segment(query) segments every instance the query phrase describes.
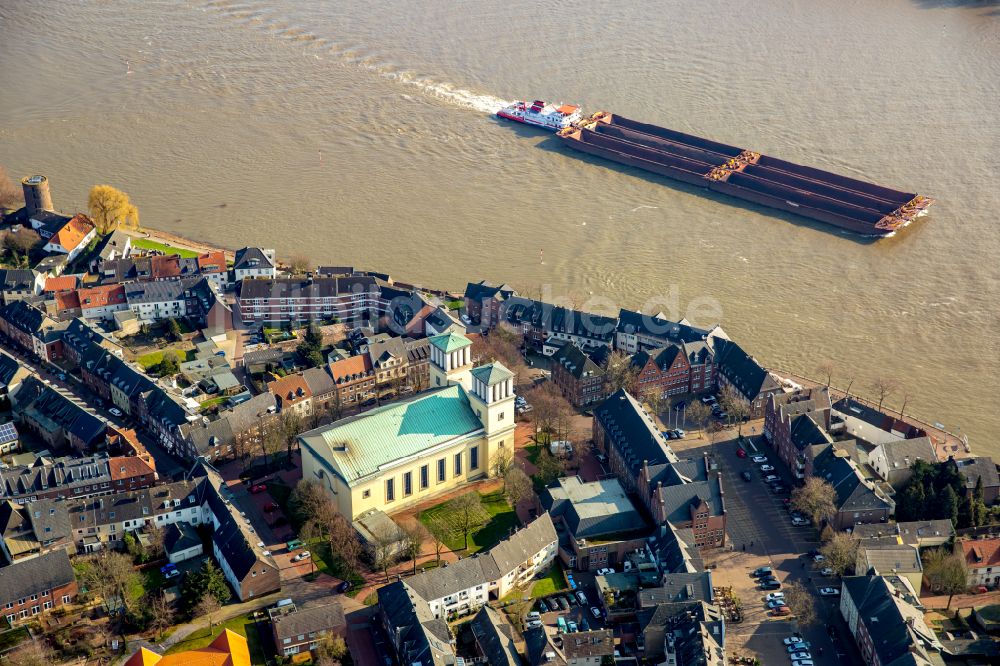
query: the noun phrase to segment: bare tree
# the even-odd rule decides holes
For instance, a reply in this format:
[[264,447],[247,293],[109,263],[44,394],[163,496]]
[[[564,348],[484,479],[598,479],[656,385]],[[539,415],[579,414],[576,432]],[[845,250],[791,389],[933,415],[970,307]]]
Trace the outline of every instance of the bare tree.
[[422,551],[423,545],[429,538],[428,530],[417,520],[413,525],[404,530],[406,534],[403,547],[404,553],[412,560],[413,566],[413,573],[416,574],[417,567],[417,563]]
[[151,521],[144,527],[147,537],[147,543],[144,547],[144,553],[147,561],[155,560],[161,557],[164,553],[164,548],[165,530]]
[[720,394],[719,405],[727,412],[729,420],[738,424],[738,436],[742,437],[742,426],[750,414],[750,405],[732,387],[727,385],[722,390]]
[[966,562],[961,553],[949,553],[942,548],[927,550],[924,555],[924,573],[932,590],[936,592],[950,595],[945,609],[949,609],[954,595],[965,591],[969,586],[968,578],[969,574]]
[[128,555],[108,550],[103,550],[94,558],[88,562],[83,574],[84,582],[89,589],[102,599],[102,603],[109,614],[117,612],[121,610],[127,613],[131,608],[131,600],[129,596],[129,592],[138,576]]
[[899,412],[901,421],[905,418],[905,412],[909,401],[911,396],[908,392],[904,392],[903,397],[902,405]]
[[0,216],[7,209],[15,209],[19,207],[23,204],[23,194],[22,190],[10,177],[5,167],[0,166]]
[[484,524],[489,520],[489,515],[482,503],[482,499],[478,492],[472,491],[456,497],[448,502],[449,512],[455,516],[455,528],[464,538],[464,550],[468,550],[468,538],[470,533]]
[[440,567],[441,557],[441,553],[446,546],[446,541],[451,534],[452,530],[451,526],[443,516],[439,515],[431,518],[428,522],[427,527],[430,540],[435,550],[436,564]]
[[36,639],[32,639],[23,643],[14,650],[5,655],[3,663],[12,666],[48,666],[55,663],[54,655],[51,650],[42,640]]
[[146,605],[150,615],[150,627],[157,636],[161,635],[164,631],[172,625],[174,621],[174,612],[172,607],[163,595],[159,593],[153,593],[147,596]]
[[374,533],[370,544],[373,564],[374,568],[381,570],[386,578],[386,582],[389,582],[388,568],[396,562],[405,545],[405,538],[396,531],[387,529]]
[[297,254],[289,257],[289,266],[292,273],[298,275],[304,274],[310,270],[312,264],[308,257],[301,254]]
[[38,233],[27,227],[23,227],[17,232],[9,232],[5,235],[3,243],[5,248],[12,252],[19,253],[27,255],[33,248],[41,244],[41,238]]
[[494,330],[480,335],[474,340],[471,352],[472,357],[477,363],[499,362],[509,369],[514,375],[514,383],[518,386],[528,369],[521,351],[524,345],[523,334],[507,324],[503,323]]
[[533,492],[533,486],[531,480],[521,467],[512,465],[505,476],[505,496],[512,507],[516,509],[519,502],[530,497]]
[[845,392],[845,400],[849,400],[850,396],[851,389],[856,379],[852,376],[849,376],[847,382]]
[[836,370],[836,364],[831,360],[827,359],[820,362],[817,366],[816,370],[821,376],[825,378],[827,388],[831,387],[832,377]]
[[842,576],[854,568],[860,542],[844,532],[831,532],[829,540],[819,550],[825,558],[823,564]]
[[296,486],[289,497],[287,508],[294,521],[304,527],[307,523],[314,536],[322,536],[329,533],[330,526],[337,512],[336,508],[319,483],[312,480],[302,479]]
[[823,479],[816,477],[808,477],[803,486],[794,490],[791,499],[791,504],[793,508],[810,517],[817,527],[821,525],[824,520],[830,520],[836,513],[836,492],[830,483]]
[[631,357],[620,351],[615,350],[609,355],[604,365],[605,379],[609,394],[623,389],[633,395],[637,394],[638,378],[638,370],[632,363]]
[[880,376],[872,382],[870,388],[878,397],[878,411],[881,412],[884,400],[894,393],[899,387],[898,381],[893,378],[885,376]]
[[513,449],[505,446],[500,446],[491,457],[489,464],[489,475],[495,477],[502,478],[504,483],[504,491],[506,491],[506,485],[507,481],[506,477],[507,473],[511,468],[514,457]]
[[783,590],[785,603],[795,616],[800,626],[808,626],[814,624],[817,618],[815,607],[815,600],[809,593],[801,583],[795,582],[785,583]]
[[661,390],[655,389],[644,397],[645,402],[646,402],[655,418],[659,419],[660,415],[669,407],[669,400],[666,398]]
[[195,606],[194,616],[207,616],[209,623],[210,634],[214,628],[214,615],[221,609],[221,605],[216,597],[210,593],[205,593]]
[[693,423],[700,429],[705,430],[711,419],[711,409],[706,405],[700,401],[695,401],[691,402],[687,408],[686,419]]
[[363,547],[352,524],[342,515],[338,513],[333,515],[329,523],[329,541],[332,553],[339,557],[350,569],[357,569]]

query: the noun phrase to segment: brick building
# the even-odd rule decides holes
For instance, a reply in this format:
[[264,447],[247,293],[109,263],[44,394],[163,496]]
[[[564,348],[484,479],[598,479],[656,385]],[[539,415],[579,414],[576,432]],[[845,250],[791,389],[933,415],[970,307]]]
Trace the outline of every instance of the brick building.
[[37,557],[23,560],[0,568],[0,609],[11,625],[34,617],[51,609],[75,602],[78,591],[74,573],[67,554],[65,550],[57,550]]
[[579,408],[588,407],[603,401],[606,396],[605,371],[577,346],[571,342],[567,342],[553,355],[551,365],[551,379],[559,387],[566,399]]
[[647,351],[641,350],[632,357],[632,365],[636,368],[638,392],[640,399],[652,394],[658,394],[668,397],[711,390],[715,387],[716,375],[713,350],[704,342],[700,341],[680,343]]

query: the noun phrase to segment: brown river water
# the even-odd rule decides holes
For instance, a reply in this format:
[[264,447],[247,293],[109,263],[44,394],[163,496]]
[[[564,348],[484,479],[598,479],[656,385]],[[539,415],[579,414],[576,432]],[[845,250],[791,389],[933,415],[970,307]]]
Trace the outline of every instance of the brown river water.
[[[812,376],[819,360],[832,358],[840,368],[835,384],[853,376],[855,392],[881,374],[899,379],[903,388],[887,402],[898,406],[908,393],[908,412],[968,436],[975,451],[1000,457],[1000,347],[996,313],[1000,279],[1000,3],[962,0],[676,0],[582,3],[563,0],[305,2],[4,0],[0,5],[0,162],[15,174],[48,174],[58,208],[82,209],[89,185],[106,181],[130,192],[147,225],[231,247],[255,243],[324,263],[381,269],[408,281],[461,290],[467,280],[506,280],[530,293],[558,296],[588,308],[648,307],[704,325],[717,322],[765,364]],[[527,97],[581,103],[587,111],[606,110],[939,199],[930,214],[891,239],[871,243],[816,223],[703,194],[670,181],[570,152],[543,132],[504,124],[489,115],[505,100]]]

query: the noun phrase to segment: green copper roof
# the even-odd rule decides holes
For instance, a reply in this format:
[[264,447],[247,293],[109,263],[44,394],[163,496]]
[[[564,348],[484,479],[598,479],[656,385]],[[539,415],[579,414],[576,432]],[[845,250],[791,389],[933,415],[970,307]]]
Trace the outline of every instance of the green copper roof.
[[429,338],[429,342],[443,352],[448,353],[456,351],[472,344],[470,340],[461,334],[454,332],[449,332]]
[[392,403],[302,434],[301,443],[350,483],[378,471],[380,467],[399,459],[411,456],[448,441],[462,438],[482,430],[482,424],[471,407],[462,386],[452,385],[423,393],[408,400]]
[[495,362],[488,365],[478,367],[473,369],[471,373],[474,377],[489,386],[505,381],[513,377],[513,373],[499,362]]

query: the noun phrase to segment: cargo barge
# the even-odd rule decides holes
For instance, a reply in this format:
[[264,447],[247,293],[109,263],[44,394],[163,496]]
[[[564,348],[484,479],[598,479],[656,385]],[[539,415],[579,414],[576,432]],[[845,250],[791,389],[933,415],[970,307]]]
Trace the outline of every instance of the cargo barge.
[[714,191],[837,226],[862,235],[881,237],[891,236],[925,213],[934,200],[928,197],[900,191],[818,169],[792,163],[755,152],[649,124],[634,121],[602,110],[559,130],[556,137],[571,148]]

